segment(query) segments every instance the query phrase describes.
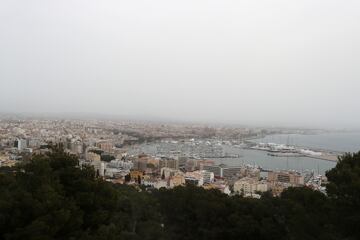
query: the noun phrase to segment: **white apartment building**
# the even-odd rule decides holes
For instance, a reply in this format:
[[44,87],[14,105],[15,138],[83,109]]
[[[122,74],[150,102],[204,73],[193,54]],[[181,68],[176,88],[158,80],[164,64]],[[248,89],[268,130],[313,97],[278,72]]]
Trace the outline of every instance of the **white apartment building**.
[[239,194],[241,193],[245,195],[257,193],[255,192],[264,192],[268,191],[268,186],[266,182],[262,182],[255,180],[257,179],[251,178],[246,177],[239,180],[234,183],[234,192]]

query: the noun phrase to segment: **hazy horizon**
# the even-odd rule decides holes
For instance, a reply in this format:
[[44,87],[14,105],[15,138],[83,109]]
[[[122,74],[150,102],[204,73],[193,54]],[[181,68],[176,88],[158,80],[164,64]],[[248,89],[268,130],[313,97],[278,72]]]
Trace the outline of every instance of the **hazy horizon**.
[[358,110],[360,101],[360,24],[360,1],[321,0],[317,1],[274,0],[240,1],[167,1],[163,0],[122,2],[116,1],[60,1],[36,0],[32,1],[4,0],[0,2],[0,87],[0,112],[19,113],[58,113],[99,114],[157,119],[247,125],[326,128],[360,128],[360,114]]
[[145,123],[186,125],[190,126],[192,125],[213,127],[248,128],[266,128],[270,129],[307,130],[341,131],[360,132],[360,128],[354,127],[314,126],[316,125],[300,125],[285,123],[253,122],[244,123],[239,121],[233,121],[200,120],[188,119],[170,118],[146,115],[147,116],[135,115],[105,114],[85,112],[36,112],[38,113],[30,112],[0,112],[0,119],[9,119],[13,118],[22,119],[33,119],[56,120],[62,120],[107,121],[118,121]]

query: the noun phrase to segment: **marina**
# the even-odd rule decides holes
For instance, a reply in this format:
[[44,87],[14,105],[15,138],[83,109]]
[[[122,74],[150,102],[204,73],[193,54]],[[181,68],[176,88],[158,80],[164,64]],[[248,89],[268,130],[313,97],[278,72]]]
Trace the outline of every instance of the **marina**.
[[[263,149],[252,149],[246,144],[231,144],[216,140],[196,140],[192,141],[166,142],[165,141],[145,144],[142,144],[128,151],[132,154],[146,153],[155,156],[165,156],[174,157],[179,156],[197,159],[207,159],[214,160],[216,164],[225,164],[229,166],[236,166],[248,164],[252,165],[256,165],[264,169],[281,170],[294,170],[300,172],[315,172],[324,175],[326,171],[332,168],[336,165],[336,159],[325,159],[324,155],[320,157],[314,154],[310,155],[291,153],[268,152]],[[217,150],[207,151],[207,149],[213,148]]]

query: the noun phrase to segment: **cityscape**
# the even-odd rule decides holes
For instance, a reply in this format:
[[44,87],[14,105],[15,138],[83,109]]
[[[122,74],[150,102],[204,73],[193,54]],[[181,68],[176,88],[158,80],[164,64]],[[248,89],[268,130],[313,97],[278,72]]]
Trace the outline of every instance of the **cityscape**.
[[0,240],[360,240],[360,0],[319,0],[180,0],[146,0],[128,1],[106,0],[0,0]]
[[[254,151],[268,151],[270,156],[281,157],[285,160],[288,156],[320,158],[324,161],[336,161],[340,153],[328,153],[302,149],[298,150],[289,145],[265,144],[256,144],[250,140],[273,134],[308,134],[322,131],[307,129],[283,129],[216,127],[203,125],[152,123],[128,121],[92,120],[69,120],[18,118],[14,117],[0,120],[0,150],[0,166],[13,166],[21,162],[26,162],[34,155],[45,154],[51,150],[51,145],[61,145],[65,151],[78,157],[80,166],[92,166],[97,175],[107,181],[117,184],[124,184],[138,186],[143,186],[149,189],[172,188],[189,184],[209,189],[216,189],[228,195],[242,195],[246,197],[260,198],[262,193],[269,192],[278,197],[287,187],[298,187],[305,186],[325,193],[326,177],[313,169],[298,171],[290,169],[268,169],[258,165],[245,163],[241,153],[241,149],[250,149]],[[237,165],[228,166],[223,159],[233,159],[238,160]],[[228,153],[223,149],[231,147],[240,150],[240,154]]]

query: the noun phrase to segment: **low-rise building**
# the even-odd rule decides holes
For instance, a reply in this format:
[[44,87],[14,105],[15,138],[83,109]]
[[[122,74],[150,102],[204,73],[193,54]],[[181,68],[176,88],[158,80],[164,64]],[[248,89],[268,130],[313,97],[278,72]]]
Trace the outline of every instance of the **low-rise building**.
[[225,194],[230,195],[231,193],[231,191],[229,185],[224,181],[217,181],[210,184],[207,184],[203,185],[203,188],[208,189],[216,189]]
[[204,184],[209,183],[213,183],[214,181],[214,173],[204,170],[201,171],[201,172],[203,179]]
[[138,181],[139,177],[141,180],[143,177],[143,172],[141,171],[135,170],[131,170],[130,172],[130,176],[132,181]]
[[97,145],[102,151],[107,152],[111,152],[114,146],[113,143],[105,141],[100,141],[102,142],[98,142]]
[[163,180],[158,180],[160,181],[156,181],[154,184],[154,188],[158,189],[163,188],[167,188],[168,184],[167,181]]
[[223,164],[219,165],[204,165],[202,169],[211,172],[213,172],[215,177],[227,178],[231,178],[237,175],[240,175],[240,171],[244,168],[240,166],[227,166]]
[[99,160],[97,161],[93,161],[89,164],[94,167],[97,177],[98,176],[104,177],[105,175],[105,163]]
[[300,173],[292,171],[271,171],[273,172],[268,172],[268,181],[271,182],[278,182],[291,184],[295,186],[302,185],[304,185],[304,178]]
[[200,171],[195,171],[193,172],[186,172],[185,175],[185,182],[191,184],[199,186],[202,186],[204,184],[204,180],[203,173]]
[[177,186],[181,186],[185,184],[185,178],[183,174],[176,174],[176,175],[171,177],[169,180],[169,187],[172,188]]
[[165,168],[161,168],[161,170],[160,174],[162,179],[169,179],[169,178],[179,174],[181,173],[180,171],[175,169],[164,167]]
[[101,160],[101,156],[100,155],[93,152],[87,152],[86,155],[86,160],[91,161],[89,162],[95,161],[99,161]]
[[268,191],[268,186],[266,182],[264,181],[259,181],[255,178],[252,178],[246,177],[239,180],[234,183],[234,192],[236,193],[245,195],[250,194],[254,194],[258,192],[264,192]]

